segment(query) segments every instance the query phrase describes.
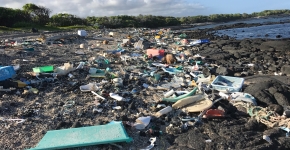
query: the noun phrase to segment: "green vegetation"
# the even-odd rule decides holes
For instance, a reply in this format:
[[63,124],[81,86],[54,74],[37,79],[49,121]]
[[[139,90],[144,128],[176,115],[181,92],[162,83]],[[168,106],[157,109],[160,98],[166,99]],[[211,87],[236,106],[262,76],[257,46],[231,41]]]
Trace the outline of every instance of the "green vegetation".
[[0,31],[13,31],[18,30],[14,28],[10,28],[5,26],[0,26]]
[[255,17],[261,17],[266,16],[286,14],[290,14],[290,10],[287,9],[283,10],[267,10],[260,12],[255,12],[251,14],[244,13],[242,14],[238,13],[234,14],[214,14],[207,16],[198,15],[198,16],[177,17],[144,15],[132,16],[123,15],[117,16],[112,16],[108,17],[106,16],[100,17],[90,16],[86,18],[81,18],[75,15],[64,13],[55,14],[50,17],[51,11],[50,9],[42,6],[38,6],[34,4],[29,3],[24,5],[21,9],[14,9],[10,8],[0,7],[0,30],[4,31],[27,30],[31,29],[32,27],[37,28],[41,30],[55,30],[78,29],[86,29],[88,30],[103,27],[111,28],[130,27],[147,27],[151,28],[169,26],[174,26],[184,24],[188,24],[210,22],[224,22]]

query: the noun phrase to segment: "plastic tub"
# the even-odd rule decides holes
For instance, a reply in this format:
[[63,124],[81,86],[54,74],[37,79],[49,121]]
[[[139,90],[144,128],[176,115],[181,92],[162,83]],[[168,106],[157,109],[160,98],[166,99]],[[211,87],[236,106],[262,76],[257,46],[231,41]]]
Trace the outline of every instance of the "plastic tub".
[[222,92],[229,93],[242,91],[241,90],[244,83],[244,79],[242,78],[226,76],[217,76],[213,81],[211,84],[213,88],[214,89]]

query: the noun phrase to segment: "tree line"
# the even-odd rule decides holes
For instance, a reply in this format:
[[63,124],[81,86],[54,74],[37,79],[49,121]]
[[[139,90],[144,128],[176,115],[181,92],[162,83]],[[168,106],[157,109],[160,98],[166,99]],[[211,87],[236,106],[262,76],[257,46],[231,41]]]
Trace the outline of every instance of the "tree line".
[[0,26],[15,27],[28,27],[50,25],[50,26],[59,27],[81,25],[91,26],[98,27],[117,28],[124,27],[148,27],[150,28],[168,26],[173,26],[185,24],[201,23],[208,22],[224,22],[256,17],[262,16],[266,16],[286,14],[290,14],[290,10],[286,9],[280,10],[265,10],[260,12],[256,12],[249,14],[245,13],[227,14],[214,14],[206,16],[204,15],[181,17],[162,16],[144,15],[132,16],[124,15],[95,17],[97,16],[89,16],[85,18],[82,18],[72,14],[64,13],[55,14],[51,16],[50,15],[52,11],[48,8],[34,4],[28,3],[23,6],[22,9],[15,9],[3,7],[0,7]]

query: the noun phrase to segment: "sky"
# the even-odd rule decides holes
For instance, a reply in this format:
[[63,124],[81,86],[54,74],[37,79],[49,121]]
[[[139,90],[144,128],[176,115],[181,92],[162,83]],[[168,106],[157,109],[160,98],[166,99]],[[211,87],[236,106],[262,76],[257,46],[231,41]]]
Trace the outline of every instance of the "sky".
[[265,10],[286,9],[290,9],[290,0],[1,0],[1,4],[0,7],[21,8],[25,3],[31,3],[43,6],[52,10],[51,15],[59,13],[67,13],[79,16],[79,17],[96,16],[103,16],[126,15],[140,15],[138,14],[148,15],[175,16],[173,17],[192,16],[201,15],[220,14],[243,13],[248,13],[259,12]]

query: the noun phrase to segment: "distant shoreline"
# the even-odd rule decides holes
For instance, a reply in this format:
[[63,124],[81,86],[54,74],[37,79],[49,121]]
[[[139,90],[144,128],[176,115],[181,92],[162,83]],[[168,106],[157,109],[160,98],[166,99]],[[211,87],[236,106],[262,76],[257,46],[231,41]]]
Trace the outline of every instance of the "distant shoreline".
[[[265,16],[257,17],[242,19],[237,20],[233,21],[223,22],[212,22],[198,23],[187,25],[170,26],[161,27],[155,28],[154,29],[171,28],[171,30],[177,30],[193,28],[199,26],[215,24],[221,24],[230,22],[247,21],[255,19],[272,18],[279,18],[290,17],[290,15],[282,14],[283,15],[279,15]],[[268,23],[271,24],[278,24],[282,22],[271,22],[273,23]],[[289,21],[290,23],[290,20]]]

